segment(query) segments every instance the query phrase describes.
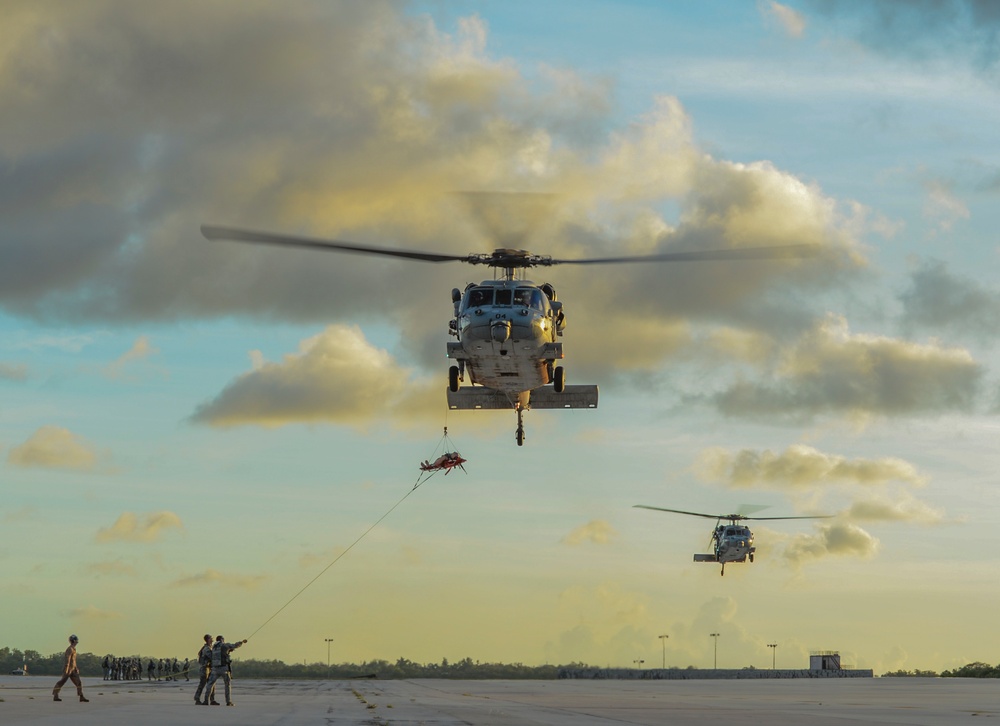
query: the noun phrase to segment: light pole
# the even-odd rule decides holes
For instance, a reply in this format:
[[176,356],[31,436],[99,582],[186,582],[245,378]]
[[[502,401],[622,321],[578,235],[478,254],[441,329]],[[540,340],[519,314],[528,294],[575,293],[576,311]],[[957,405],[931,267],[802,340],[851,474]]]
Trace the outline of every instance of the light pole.
[[328,676],[329,678],[330,662],[330,645],[334,639],[332,638],[324,638],[327,645],[328,653]]
[[775,670],[775,658],[777,643],[770,643],[766,646],[772,649],[772,670]]
[[641,668],[641,666],[645,661],[642,659],[636,659],[632,662],[636,665],[637,668]]
[[709,637],[713,637],[714,641],[714,664],[713,668],[717,670],[717,648],[718,638],[721,634],[716,632],[717,633],[711,633]]
[[658,635],[659,639],[661,640],[662,648],[663,655],[662,668],[665,669],[665,640],[669,638],[669,635]]

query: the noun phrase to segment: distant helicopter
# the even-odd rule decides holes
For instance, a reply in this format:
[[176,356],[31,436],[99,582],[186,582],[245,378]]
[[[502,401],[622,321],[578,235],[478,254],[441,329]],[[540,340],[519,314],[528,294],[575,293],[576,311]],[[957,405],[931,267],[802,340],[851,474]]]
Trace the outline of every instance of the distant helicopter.
[[[719,575],[723,575],[726,562],[753,562],[756,549],[753,545],[754,537],[749,527],[737,524],[737,522],[748,520],[764,521],[769,520],[785,520],[818,519],[829,518],[833,515],[770,517],[751,517],[744,514],[729,514],[715,515],[644,505],[633,505],[637,508],[676,513],[717,520],[712,532],[710,546],[714,549],[714,554],[693,554],[694,562],[718,562],[723,566]],[[730,524],[721,524],[725,520]]]
[[[347,242],[289,235],[202,224],[201,232],[209,240],[228,240],[396,257],[425,262],[461,262],[499,269],[499,278],[452,289],[453,317],[448,323],[449,334],[458,340],[447,344],[447,356],[456,363],[450,366],[447,400],[451,410],[513,409],[517,414],[516,442],[519,447],[524,441],[523,411],[534,409],[596,408],[598,404],[598,385],[567,385],[565,369],[556,363],[564,358],[562,343],[555,339],[562,336],[566,323],[565,311],[551,283],[536,284],[524,278],[524,270],[533,267],[548,267],[560,264],[595,264],[696,261],[738,261],[803,258],[817,253],[817,245],[798,245],[675,252],[635,256],[570,259],[555,259],[518,249],[499,248],[488,254],[456,255],[362,245]],[[467,375],[472,385],[461,387]]]

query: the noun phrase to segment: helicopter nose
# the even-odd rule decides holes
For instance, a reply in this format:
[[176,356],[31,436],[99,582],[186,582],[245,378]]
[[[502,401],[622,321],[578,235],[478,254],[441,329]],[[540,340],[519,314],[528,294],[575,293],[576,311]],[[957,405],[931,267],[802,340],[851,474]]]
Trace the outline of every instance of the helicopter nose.
[[506,342],[510,338],[511,326],[511,322],[508,320],[496,320],[491,325],[491,336],[494,341],[498,343]]

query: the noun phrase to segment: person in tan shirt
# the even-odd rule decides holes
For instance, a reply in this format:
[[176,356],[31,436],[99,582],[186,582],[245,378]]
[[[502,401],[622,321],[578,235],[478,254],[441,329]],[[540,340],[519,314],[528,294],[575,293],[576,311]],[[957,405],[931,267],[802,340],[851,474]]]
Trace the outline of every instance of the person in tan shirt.
[[59,696],[59,691],[68,680],[72,680],[76,687],[80,702],[90,702],[83,695],[82,685],[77,664],[77,659],[76,648],[78,641],[78,637],[74,634],[69,637],[70,646],[66,649],[62,676],[53,689],[53,701],[59,701],[63,700]]

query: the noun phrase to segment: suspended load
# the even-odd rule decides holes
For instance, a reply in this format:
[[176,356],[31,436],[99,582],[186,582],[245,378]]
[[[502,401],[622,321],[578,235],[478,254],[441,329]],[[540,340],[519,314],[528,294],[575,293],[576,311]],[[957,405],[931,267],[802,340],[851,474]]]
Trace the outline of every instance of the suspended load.
[[446,452],[432,462],[426,460],[420,464],[420,470],[423,472],[433,472],[444,471],[446,475],[454,468],[458,467],[465,471],[462,465],[466,460],[457,452]]

